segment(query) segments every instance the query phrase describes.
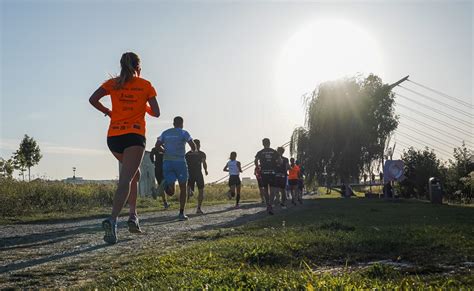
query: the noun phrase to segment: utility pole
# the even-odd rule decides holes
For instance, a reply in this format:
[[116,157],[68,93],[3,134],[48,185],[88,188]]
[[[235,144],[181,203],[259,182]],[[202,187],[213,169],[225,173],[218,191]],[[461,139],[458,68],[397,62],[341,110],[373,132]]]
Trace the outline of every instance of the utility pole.
[[75,181],[76,176],[75,178],[76,167],[71,168],[73,169],[73,178]]

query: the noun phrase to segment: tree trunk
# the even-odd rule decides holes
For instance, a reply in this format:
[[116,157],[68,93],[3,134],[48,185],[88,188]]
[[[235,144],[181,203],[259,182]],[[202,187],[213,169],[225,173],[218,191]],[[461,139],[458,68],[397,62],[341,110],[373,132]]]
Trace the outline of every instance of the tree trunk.
[[30,172],[30,167],[28,167],[28,173],[29,183],[31,181]]

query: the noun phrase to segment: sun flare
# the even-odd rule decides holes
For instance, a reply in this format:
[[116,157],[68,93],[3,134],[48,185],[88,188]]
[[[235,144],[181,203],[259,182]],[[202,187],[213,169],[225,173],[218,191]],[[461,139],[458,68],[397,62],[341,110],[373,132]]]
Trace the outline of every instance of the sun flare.
[[301,95],[310,92],[322,82],[346,76],[353,76],[359,73],[363,74],[374,73],[383,76],[383,59],[377,43],[365,30],[354,24],[344,20],[320,20],[306,25],[289,39],[281,52],[276,71],[276,93],[280,104],[287,112],[296,110],[302,112],[301,101]]

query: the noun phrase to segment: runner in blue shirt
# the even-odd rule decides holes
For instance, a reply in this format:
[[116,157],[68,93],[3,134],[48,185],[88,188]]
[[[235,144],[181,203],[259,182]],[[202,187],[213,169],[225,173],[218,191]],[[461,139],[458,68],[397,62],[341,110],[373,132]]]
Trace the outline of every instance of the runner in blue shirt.
[[156,147],[163,145],[164,149],[163,162],[163,171],[164,179],[158,188],[158,195],[164,195],[165,190],[170,195],[174,194],[174,185],[176,180],[178,180],[180,191],[180,212],[178,218],[180,220],[186,220],[189,218],[184,214],[184,210],[186,202],[186,191],[188,176],[188,170],[185,158],[186,149],[184,148],[187,142],[193,152],[197,149],[190,135],[183,127],[184,122],[183,118],[178,116],[174,118],[173,125],[175,126],[163,132],[157,140]]

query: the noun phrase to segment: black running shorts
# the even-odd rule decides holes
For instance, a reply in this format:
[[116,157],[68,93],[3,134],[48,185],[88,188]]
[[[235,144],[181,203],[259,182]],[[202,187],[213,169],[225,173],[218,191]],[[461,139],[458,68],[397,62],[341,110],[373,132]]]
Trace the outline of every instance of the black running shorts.
[[276,187],[275,174],[273,173],[263,173],[261,174],[262,180],[262,187],[266,188],[269,187]]
[[110,150],[113,152],[122,154],[126,148],[133,146],[140,146],[145,148],[146,144],[146,139],[144,136],[137,134],[133,133],[129,133],[127,134],[115,136],[107,137],[107,144]]
[[231,186],[237,186],[241,185],[241,181],[239,175],[233,175],[229,176],[229,178],[228,185]]
[[204,180],[202,172],[197,172],[195,173],[189,172],[188,183],[188,187],[189,187],[194,191],[196,184],[198,189],[203,189],[204,187]]
[[290,179],[288,182],[289,185],[292,186],[297,186],[298,184],[298,179]]
[[275,178],[275,183],[276,187],[280,188],[281,189],[286,189],[287,179],[287,177],[283,175],[276,175]]

